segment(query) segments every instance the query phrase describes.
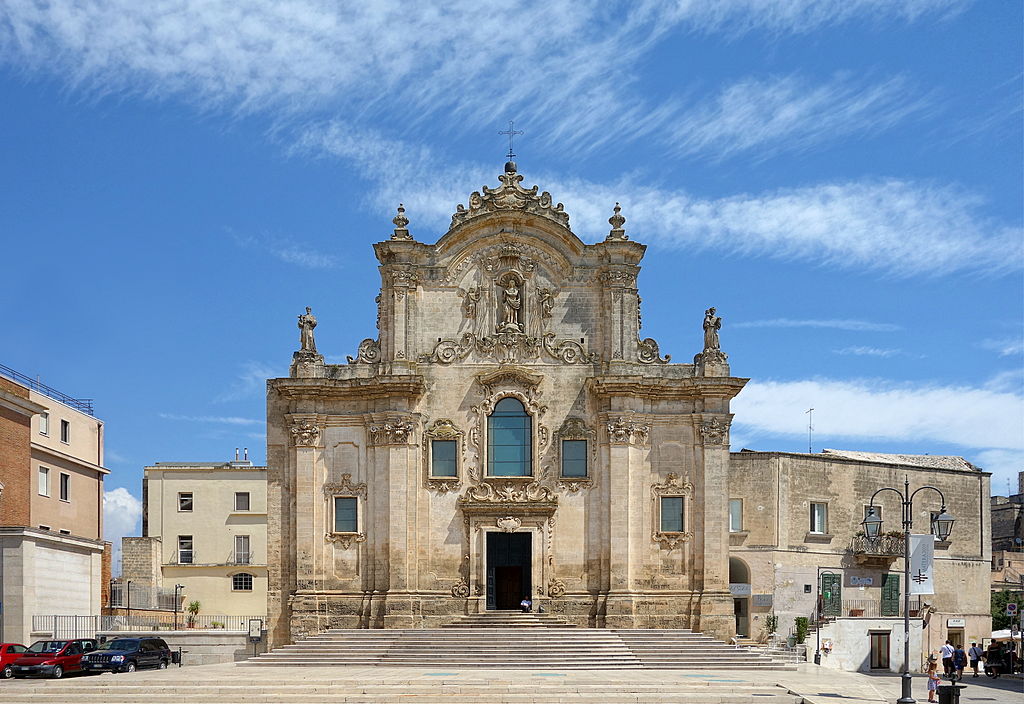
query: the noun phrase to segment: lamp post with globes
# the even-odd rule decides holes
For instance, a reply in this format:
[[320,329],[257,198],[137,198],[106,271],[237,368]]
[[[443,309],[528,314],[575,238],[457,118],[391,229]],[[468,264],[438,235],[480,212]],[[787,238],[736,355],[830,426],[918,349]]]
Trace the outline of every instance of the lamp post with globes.
[[910,579],[910,542],[913,513],[913,498],[922,490],[929,489],[937,493],[941,501],[940,514],[933,519],[935,534],[941,542],[947,540],[951,532],[955,518],[946,512],[946,503],[943,493],[936,487],[928,485],[920,487],[910,493],[909,486],[909,479],[905,478],[904,491],[889,487],[884,487],[874,492],[869,503],[868,512],[862,523],[867,540],[875,540],[881,535],[882,519],[875,512],[875,497],[882,492],[891,491],[900,497],[902,508],[902,523],[904,531],[904,583],[903,587],[904,603],[904,660],[901,678],[901,698],[897,700],[897,704],[914,704],[916,700],[911,695],[912,678],[909,669],[909,636],[910,630],[909,617],[910,595],[909,585]]

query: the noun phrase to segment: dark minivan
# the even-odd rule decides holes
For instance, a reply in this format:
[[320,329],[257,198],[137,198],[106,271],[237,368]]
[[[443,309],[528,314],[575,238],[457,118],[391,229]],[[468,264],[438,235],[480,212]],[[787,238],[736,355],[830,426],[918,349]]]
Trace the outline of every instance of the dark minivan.
[[145,638],[116,638],[101,644],[96,651],[84,656],[81,661],[82,670],[88,672],[133,672],[138,668],[153,667],[165,669],[171,661],[171,652],[165,641],[159,638],[143,637]]

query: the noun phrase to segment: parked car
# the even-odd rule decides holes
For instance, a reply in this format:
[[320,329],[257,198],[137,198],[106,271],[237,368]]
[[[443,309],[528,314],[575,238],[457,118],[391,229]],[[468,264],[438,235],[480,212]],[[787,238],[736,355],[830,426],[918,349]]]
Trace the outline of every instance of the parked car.
[[171,661],[171,652],[164,639],[147,637],[148,638],[115,638],[100,645],[99,649],[82,658],[81,667],[85,672],[133,672],[138,668],[153,667],[165,669]]
[[26,651],[26,646],[14,643],[2,643],[0,646],[0,678],[5,679],[13,678],[14,673],[13,666],[13,662]]
[[68,640],[43,640],[32,643],[12,664],[14,677],[19,678],[35,675],[44,675],[59,679],[67,673],[80,671],[80,661],[83,655],[96,649],[98,642],[94,639],[72,639]]

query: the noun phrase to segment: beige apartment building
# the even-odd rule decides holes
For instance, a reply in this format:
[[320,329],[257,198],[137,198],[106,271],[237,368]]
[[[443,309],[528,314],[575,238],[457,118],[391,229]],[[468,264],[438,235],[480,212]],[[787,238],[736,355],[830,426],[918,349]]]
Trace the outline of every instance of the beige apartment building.
[[142,538],[125,538],[123,580],[131,579],[136,587],[150,584],[166,591],[182,585],[182,602],[200,601],[202,615],[260,616],[266,613],[267,583],[267,538],[266,467],[255,466],[247,459],[238,459],[228,462],[159,462],[144,468]]
[[103,465],[104,423],[92,415],[92,401],[75,399],[6,367],[0,367],[0,605],[0,641],[30,642],[33,615],[98,615],[109,573],[109,547],[102,541],[103,481],[109,471]]

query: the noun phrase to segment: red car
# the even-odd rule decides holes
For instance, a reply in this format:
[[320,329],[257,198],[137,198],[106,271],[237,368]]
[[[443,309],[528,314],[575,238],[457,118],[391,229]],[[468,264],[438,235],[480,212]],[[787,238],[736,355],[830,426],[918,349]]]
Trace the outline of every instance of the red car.
[[44,675],[59,679],[66,673],[81,671],[80,661],[83,654],[95,650],[98,644],[95,639],[73,639],[71,640],[44,640],[35,642],[21,654],[12,664],[14,677],[21,678],[33,675]]
[[0,678],[5,679],[13,678],[14,673],[12,663],[26,651],[26,646],[14,643],[2,643],[0,646]]

